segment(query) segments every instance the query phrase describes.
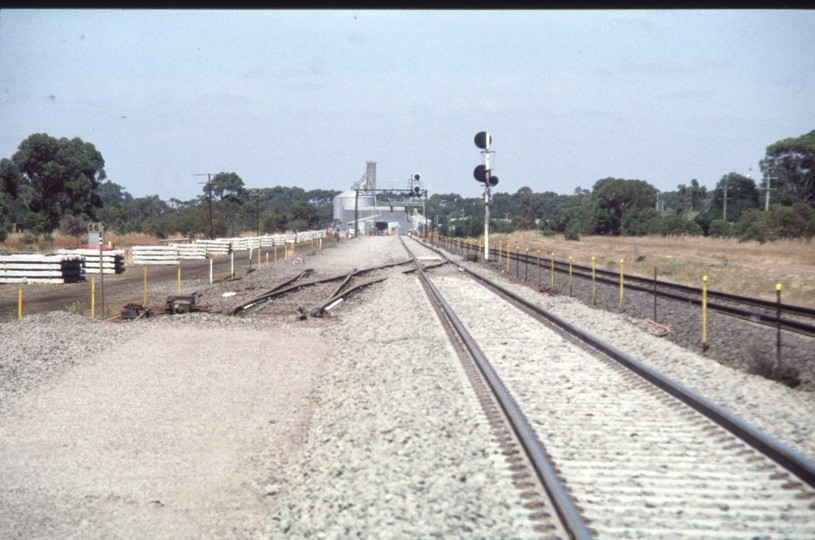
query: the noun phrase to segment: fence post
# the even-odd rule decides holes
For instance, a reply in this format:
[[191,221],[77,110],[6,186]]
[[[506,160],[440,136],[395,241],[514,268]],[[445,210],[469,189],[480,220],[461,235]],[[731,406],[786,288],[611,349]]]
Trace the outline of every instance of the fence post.
[[624,259],[620,259],[620,299],[619,312],[623,314],[624,296]]
[[777,372],[780,366],[781,348],[781,318],[780,320],[781,312],[781,292],[782,286],[779,282],[777,285],[776,283],[777,303],[777,336],[776,359],[775,371]]
[[551,284],[550,289],[553,294],[555,290],[554,264],[554,252],[552,252],[551,255],[551,266],[550,270],[551,278]]
[[593,256],[591,257],[592,265],[592,301],[593,305],[596,305],[596,282],[595,261],[595,257]]
[[519,278],[519,271],[520,261],[519,252],[520,246],[516,246],[516,278]]
[[528,281],[528,254],[529,248],[525,248],[525,282]]
[[702,346],[704,352],[707,348],[707,330],[706,326],[707,322],[707,277],[706,275],[702,277],[703,284],[702,289]]
[[18,319],[22,319],[22,287],[18,287]]
[[146,265],[143,269],[143,305],[146,306],[147,304],[147,269]]
[[657,322],[657,267],[654,267],[654,318],[654,322]]
[[181,291],[181,267],[179,266],[177,274],[178,274],[178,292],[180,295]]

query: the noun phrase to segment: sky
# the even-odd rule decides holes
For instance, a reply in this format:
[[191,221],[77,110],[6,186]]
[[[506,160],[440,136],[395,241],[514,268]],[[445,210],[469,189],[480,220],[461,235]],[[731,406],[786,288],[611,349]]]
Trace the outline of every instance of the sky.
[[89,141],[103,154],[107,176],[136,197],[151,195],[188,201],[202,193],[202,173],[238,173],[248,188],[284,186],[345,191],[364,175],[367,161],[376,161],[378,186],[406,187],[413,173],[420,173],[428,193],[456,193],[477,198],[484,190],[471,173],[484,158],[472,140],[478,131],[491,132],[492,168],[500,183],[494,191],[512,193],[523,187],[567,195],[607,177],[644,180],[665,192],[696,179],[710,189],[729,171],[760,178],[759,164],[769,144],[815,130],[815,11],[724,10],[702,11],[225,11],[1,10],[0,15],[0,158],[11,158],[22,141],[34,132]]

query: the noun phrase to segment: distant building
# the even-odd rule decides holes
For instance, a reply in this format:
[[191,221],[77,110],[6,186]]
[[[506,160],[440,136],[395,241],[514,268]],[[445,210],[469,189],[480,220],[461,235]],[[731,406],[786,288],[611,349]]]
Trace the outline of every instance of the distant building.
[[[424,219],[421,215],[421,206],[415,206],[416,199],[411,200],[408,206],[397,201],[392,204],[383,200],[377,201],[376,162],[370,161],[366,165],[366,173],[359,181],[353,184],[351,190],[342,193],[334,198],[334,222],[341,231],[353,231],[358,220],[360,235],[378,234],[405,235],[412,229],[417,229],[424,224]],[[400,187],[401,191],[406,191],[404,187]]]

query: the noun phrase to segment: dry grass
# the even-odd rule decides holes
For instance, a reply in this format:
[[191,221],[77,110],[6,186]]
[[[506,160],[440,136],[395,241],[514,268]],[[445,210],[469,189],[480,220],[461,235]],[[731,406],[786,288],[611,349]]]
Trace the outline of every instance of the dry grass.
[[652,277],[656,266],[659,279],[700,287],[702,276],[708,275],[708,288],[769,299],[776,299],[776,283],[782,284],[782,302],[815,306],[815,246],[812,242],[787,240],[760,244],[754,241],[740,243],[734,239],[720,239],[700,237],[614,237],[596,236],[582,237],[580,241],[565,241],[562,235],[552,238],[546,237],[537,231],[519,231],[511,234],[493,234],[490,239],[491,247],[497,247],[501,241],[505,249],[508,240],[513,253],[518,245],[522,254],[527,247],[531,255],[540,249],[543,258],[554,251],[556,260],[567,260],[570,255],[575,263],[590,265],[592,255],[598,268],[618,271],[623,258],[625,272],[636,275]]
[[[33,245],[22,245],[21,240],[25,233],[10,234],[6,241],[0,245],[0,252],[18,252],[25,251],[54,252],[59,249],[82,247],[86,245],[87,237],[76,238],[56,232],[53,236],[53,242],[46,241],[42,236],[38,236],[38,243]],[[106,246],[109,241],[113,247],[123,249],[136,245],[156,245],[160,242],[153,236],[142,234],[118,235],[108,232],[105,236]]]

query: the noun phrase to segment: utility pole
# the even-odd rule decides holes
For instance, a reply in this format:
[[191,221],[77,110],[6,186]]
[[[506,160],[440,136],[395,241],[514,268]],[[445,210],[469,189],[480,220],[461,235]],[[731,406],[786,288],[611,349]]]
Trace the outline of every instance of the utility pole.
[[766,192],[765,199],[765,211],[769,211],[770,201],[770,191],[777,188],[770,188],[771,180],[777,180],[779,177],[773,177],[769,176],[765,178],[766,182],[766,186],[763,190]]
[[212,207],[211,184],[211,177],[213,173],[197,173],[192,176],[208,176],[208,182],[199,182],[199,184],[206,184],[208,194],[209,212],[210,235],[209,236],[210,239],[214,239],[213,229],[212,214]]
[[259,218],[259,188],[254,188],[256,192],[256,222],[257,236],[260,237]]

